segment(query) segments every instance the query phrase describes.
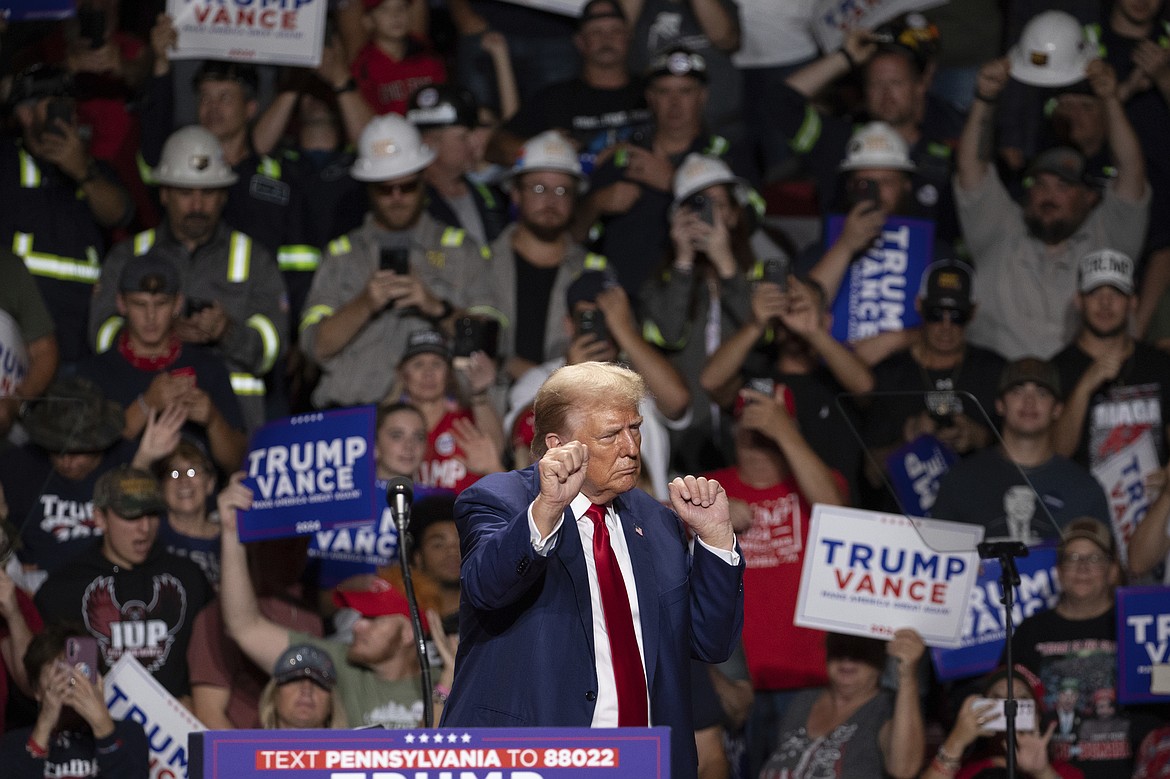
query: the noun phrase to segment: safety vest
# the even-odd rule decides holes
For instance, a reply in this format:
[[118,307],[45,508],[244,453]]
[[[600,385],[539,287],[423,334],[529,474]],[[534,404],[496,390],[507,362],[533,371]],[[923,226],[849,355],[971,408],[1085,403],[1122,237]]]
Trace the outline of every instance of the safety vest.
[[[68,282],[94,285],[100,277],[100,260],[96,246],[90,245],[85,247],[85,259],[69,257],[36,250],[34,232],[17,232],[13,234],[12,252],[21,258],[32,275]],[[18,152],[21,188],[38,189],[44,185],[43,176],[32,155],[22,148]]]

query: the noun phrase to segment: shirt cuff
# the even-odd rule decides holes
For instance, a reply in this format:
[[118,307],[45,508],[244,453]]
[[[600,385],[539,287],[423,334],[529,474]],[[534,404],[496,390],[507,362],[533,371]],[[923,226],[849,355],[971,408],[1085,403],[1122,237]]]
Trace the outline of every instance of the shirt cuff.
[[706,549],[729,565],[737,567],[740,563],[741,556],[735,549],[736,541],[733,536],[733,549],[727,550],[711,547],[696,536],[695,540]]
[[541,537],[532,515],[532,504],[530,504],[527,511],[527,516],[530,533],[530,538],[533,550],[537,554],[546,558],[554,545],[552,541],[560,529],[564,520],[563,513],[548,535],[541,539]]

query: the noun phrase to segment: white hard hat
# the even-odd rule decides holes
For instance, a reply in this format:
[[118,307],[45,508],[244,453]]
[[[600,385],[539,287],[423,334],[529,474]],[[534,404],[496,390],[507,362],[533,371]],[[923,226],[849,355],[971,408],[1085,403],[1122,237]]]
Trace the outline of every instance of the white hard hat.
[[580,190],[587,185],[576,150],[560,133],[554,130],[549,130],[530,138],[523,146],[513,165],[506,175],[504,183],[509,183],[515,177],[524,173],[536,171],[551,171],[563,173],[578,178]]
[[841,172],[863,169],[890,169],[911,172],[917,168],[909,156],[908,147],[902,136],[887,123],[874,121],[867,124],[855,131],[846,146],[846,156],[839,166]]
[[724,161],[718,157],[696,153],[689,153],[674,174],[672,187],[674,196],[672,207],[677,207],[689,198],[713,185],[725,184],[733,186],[738,201],[742,203],[746,200],[748,186],[745,180],[735,175]]
[[208,130],[198,125],[190,125],[174,132],[167,139],[162,150],[159,163],[152,172],[153,179],[161,185],[188,188],[220,188],[229,186],[237,182],[238,176],[226,162],[222,148],[217,138]]
[[1075,17],[1065,12],[1052,10],[1038,14],[1025,25],[1019,41],[1009,52],[1011,78],[1026,84],[1045,87],[1067,86],[1085,78],[1085,67],[1095,56],[1094,47],[1086,38],[1082,27]]
[[351,168],[351,175],[356,180],[364,182],[380,182],[404,177],[423,170],[435,160],[435,152],[421,141],[419,131],[403,117],[395,114],[387,114],[371,119],[362,131],[358,145],[359,155]]

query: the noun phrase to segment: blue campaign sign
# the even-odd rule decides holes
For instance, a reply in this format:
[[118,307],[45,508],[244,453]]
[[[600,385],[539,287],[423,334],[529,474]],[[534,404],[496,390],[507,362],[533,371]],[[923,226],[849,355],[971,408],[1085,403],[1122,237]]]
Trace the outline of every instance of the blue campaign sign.
[[[924,270],[933,259],[935,226],[932,221],[891,216],[884,226],[880,237],[872,247],[850,264],[832,306],[833,321],[832,336],[840,342],[851,342],[888,332],[895,332],[917,326],[921,321],[914,304]],[[827,227],[827,245],[832,245],[841,234],[845,219],[844,214],[829,215]]]
[[669,727],[612,729],[560,728],[389,730],[208,731],[190,734],[189,779],[275,779],[283,772],[296,779],[415,779],[419,777],[457,777],[461,779],[569,779],[598,776],[608,779],[669,779]]
[[1170,663],[1170,590],[1163,586],[1118,588],[1117,595],[1118,700],[1121,704],[1162,703],[1170,702],[1170,694],[1155,694],[1151,690],[1155,667],[1160,666],[1163,674]]
[[268,423],[254,433],[246,463],[247,478],[243,481],[254,492],[253,506],[239,516],[239,537],[245,542],[313,533],[318,531],[372,522],[376,514],[374,480],[375,467],[372,443],[376,413],[371,405],[295,416]]
[[[1001,567],[998,560],[982,560],[976,586],[972,589],[969,609],[964,621],[960,648],[930,650],[938,678],[944,681],[971,677],[991,671],[998,666],[1006,634],[1003,617],[1002,588],[1000,583]],[[1016,560],[1021,582],[1016,589],[1013,607],[1013,625],[1018,626],[1025,618],[1054,607],[1059,596],[1056,549],[1053,545],[1031,546],[1028,556]]]
[[903,512],[915,516],[924,516],[928,515],[937,495],[939,480],[959,458],[950,448],[932,436],[922,435],[894,451],[887,458],[886,463],[891,483]]
[[69,17],[75,14],[75,0],[0,0],[0,17],[10,22],[44,20],[55,20]]

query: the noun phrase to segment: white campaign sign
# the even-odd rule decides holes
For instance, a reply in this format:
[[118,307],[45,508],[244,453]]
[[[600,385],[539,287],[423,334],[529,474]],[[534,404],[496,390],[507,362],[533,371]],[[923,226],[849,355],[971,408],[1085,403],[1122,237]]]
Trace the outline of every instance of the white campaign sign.
[[1154,496],[1146,486],[1146,477],[1161,468],[1153,438],[1149,431],[1144,431],[1137,438],[1093,468],[1092,472],[1104,490],[1110,506],[1113,531],[1122,564],[1126,565],[1128,545],[1134,531],[1148,510]]
[[831,52],[840,48],[847,33],[855,29],[872,29],[904,13],[923,10],[945,4],[950,0],[819,0],[812,21],[813,33],[822,51]]
[[206,730],[205,726],[156,681],[130,653],[124,653],[105,678],[106,703],[112,718],[120,720],[132,720],[140,723],[145,731],[150,748],[150,779],[185,779],[187,775],[188,756],[187,749],[188,733]]
[[580,16],[585,5],[588,0],[504,0],[510,3],[534,9],[576,18]]
[[929,647],[955,647],[961,644],[961,631],[979,569],[976,545],[982,540],[984,528],[976,525],[925,519],[817,504],[812,514],[795,617],[795,625],[842,633],[890,639],[898,628],[915,628]]
[[167,0],[167,12],[171,17],[178,34],[178,46],[170,55],[174,59],[213,59],[307,67],[315,67],[320,63],[324,39],[328,0]]

